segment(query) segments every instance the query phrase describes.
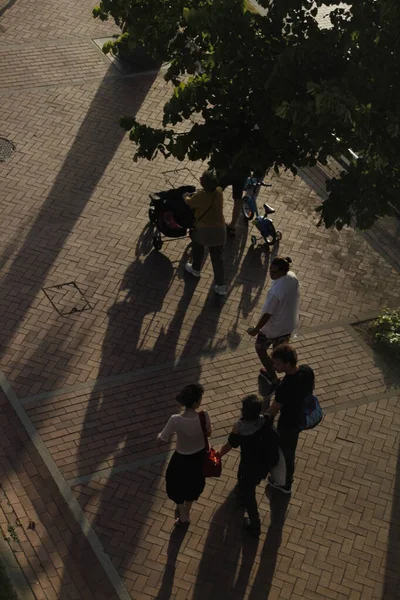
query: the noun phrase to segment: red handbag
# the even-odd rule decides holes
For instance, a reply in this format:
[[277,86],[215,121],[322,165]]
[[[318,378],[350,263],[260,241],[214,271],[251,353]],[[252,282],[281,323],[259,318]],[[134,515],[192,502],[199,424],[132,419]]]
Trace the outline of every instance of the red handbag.
[[204,437],[206,453],[204,461],[203,470],[203,475],[206,477],[220,477],[222,468],[222,463],[221,458],[217,451],[209,445],[206,428],[206,419],[204,411],[199,412],[199,417]]

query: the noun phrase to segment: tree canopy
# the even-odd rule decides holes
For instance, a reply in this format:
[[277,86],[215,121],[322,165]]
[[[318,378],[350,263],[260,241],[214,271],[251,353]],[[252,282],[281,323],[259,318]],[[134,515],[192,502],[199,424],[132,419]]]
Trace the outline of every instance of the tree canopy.
[[[248,12],[240,0],[103,0],[93,13],[103,19],[112,16],[122,28],[122,37],[115,43],[130,47],[143,46],[154,56],[169,63],[165,78],[174,84],[174,91],[164,107],[162,127],[154,128],[128,117],[120,120],[137,146],[135,158],[153,159],[159,152],[178,159],[207,160],[211,168],[222,170],[255,167],[274,170],[289,169],[295,174],[297,168],[326,162],[328,156],[337,157],[351,148],[359,155],[342,175],[328,184],[329,196],[319,207],[322,221],[327,227],[353,224],[360,228],[367,228],[380,216],[387,214],[391,204],[400,209],[400,73],[399,56],[400,8],[395,0],[348,0],[347,7],[334,9],[330,16],[332,27],[321,29],[316,19],[321,0],[263,0],[259,2],[268,10],[266,15]],[[323,4],[334,6],[338,1],[325,0]]]

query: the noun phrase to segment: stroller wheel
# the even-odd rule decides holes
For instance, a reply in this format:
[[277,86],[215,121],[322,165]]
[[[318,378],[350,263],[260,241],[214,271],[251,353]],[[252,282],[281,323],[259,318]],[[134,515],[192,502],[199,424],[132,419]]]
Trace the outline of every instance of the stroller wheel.
[[276,240],[279,241],[282,239],[282,233],[280,231],[276,231]]
[[257,237],[254,235],[252,235],[251,238],[251,245],[254,246],[256,245],[257,241]]
[[160,235],[155,235],[153,238],[153,246],[156,251],[160,251],[162,247],[163,243]]
[[149,208],[148,212],[149,220],[151,224],[155,224],[157,220],[157,219],[154,208]]

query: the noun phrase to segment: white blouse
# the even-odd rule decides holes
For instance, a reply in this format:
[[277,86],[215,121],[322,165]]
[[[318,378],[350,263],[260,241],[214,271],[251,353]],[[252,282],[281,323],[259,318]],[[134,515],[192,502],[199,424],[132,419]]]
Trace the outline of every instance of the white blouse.
[[[177,433],[176,451],[181,454],[189,455],[201,451],[205,446],[204,437],[200,421],[198,412],[189,414],[176,414],[171,416],[163,430],[157,437],[167,443],[173,433]],[[209,431],[211,428],[210,419],[208,414],[205,410],[206,429]]]

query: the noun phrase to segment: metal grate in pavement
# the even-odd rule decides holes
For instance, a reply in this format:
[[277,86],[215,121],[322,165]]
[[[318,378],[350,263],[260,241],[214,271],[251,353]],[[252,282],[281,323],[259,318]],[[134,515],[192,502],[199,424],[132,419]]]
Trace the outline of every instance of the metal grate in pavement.
[[81,291],[76,282],[73,281],[41,289],[59,315],[66,316],[88,310],[92,310],[92,306],[82,291]]
[[0,136],[0,162],[4,162],[6,159],[10,158],[13,153],[15,150],[15,145],[9,140],[5,138]]
[[187,167],[180,168],[169,170],[161,172],[165,179],[167,185],[172,188],[176,188],[185,185],[195,185],[199,178]]

